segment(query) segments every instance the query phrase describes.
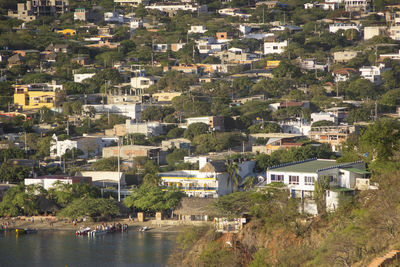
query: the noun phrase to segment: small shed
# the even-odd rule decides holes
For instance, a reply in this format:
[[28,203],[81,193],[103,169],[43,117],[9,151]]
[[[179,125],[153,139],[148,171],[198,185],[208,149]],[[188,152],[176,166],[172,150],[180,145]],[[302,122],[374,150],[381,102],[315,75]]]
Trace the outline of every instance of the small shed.
[[187,197],[182,199],[178,207],[174,210],[174,214],[178,217],[179,220],[188,221],[208,221],[209,215],[212,209],[211,205],[216,201],[216,199],[210,198],[191,198]]

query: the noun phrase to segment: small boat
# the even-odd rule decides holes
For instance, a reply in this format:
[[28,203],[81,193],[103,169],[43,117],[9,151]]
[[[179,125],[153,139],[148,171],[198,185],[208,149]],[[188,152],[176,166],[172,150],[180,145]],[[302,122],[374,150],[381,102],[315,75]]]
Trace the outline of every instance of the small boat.
[[92,237],[106,234],[110,231],[107,230],[95,230],[91,231],[87,233],[89,235],[87,236],[92,236]]
[[17,234],[25,234],[25,229],[18,228],[15,230]]
[[142,227],[137,230],[140,232],[144,232],[150,230],[150,228],[146,226]]
[[32,234],[37,233],[37,230],[36,229],[32,229],[24,228],[26,229],[18,228],[16,230],[17,235],[18,234]]
[[89,233],[91,229],[89,228],[91,227],[82,228],[81,226],[80,230],[78,230],[76,231],[76,235],[87,235],[88,231]]

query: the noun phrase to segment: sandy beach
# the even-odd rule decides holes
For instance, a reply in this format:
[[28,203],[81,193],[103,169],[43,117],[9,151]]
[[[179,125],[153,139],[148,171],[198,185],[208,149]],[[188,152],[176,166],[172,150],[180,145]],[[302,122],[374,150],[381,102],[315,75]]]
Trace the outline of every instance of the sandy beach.
[[[89,227],[93,228],[98,225],[102,224],[102,222],[78,222],[75,226],[72,221],[65,219],[61,219],[54,217],[34,216],[32,217],[24,217],[13,219],[0,218],[0,222],[2,225],[7,224],[7,230],[13,230],[17,228],[28,228],[40,230],[68,231],[74,231],[78,230],[82,227]],[[148,232],[160,232],[164,233],[169,232],[178,232],[182,231],[182,226],[172,225],[166,225],[154,224],[153,220],[148,220],[144,222],[139,222],[136,220],[131,221],[128,218],[124,219],[118,219],[111,221],[107,221],[103,223],[108,224],[115,224],[113,223],[127,224],[130,230],[137,230],[145,225],[149,228]]]

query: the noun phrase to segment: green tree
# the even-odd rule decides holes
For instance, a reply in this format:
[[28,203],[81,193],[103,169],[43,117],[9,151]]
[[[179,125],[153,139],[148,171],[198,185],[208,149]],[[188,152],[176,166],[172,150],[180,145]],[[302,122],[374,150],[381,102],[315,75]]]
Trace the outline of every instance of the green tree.
[[94,199],[96,198],[87,198],[85,199],[75,199],[63,209],[57,213],[58,216],[63,217],[67,217],[72,219],[79,218],[87,217],[94,218],[105,218],[110,219],[115,217],[119,215],[120,211],[115,200],[106,199],[100,198]]
[[184,137],[188,139],[193,140],[193,138],[199,135],[207,133],[209,129],[209,127],[207,124],[203,123],[199,122],[201,123],[193,123],[188,126],[184,133]]
[[118,158],[116,157],[111,157],[107,158],[103,158],[97,161],[92,164],[93,169],[97,171],[117,171],[118,162]]
[[124,204],[128,207],[132,208],[134,207],[138,209],[143,211],[150,212],[170,210],[174,209],[179,203],[184,194],[181,191],[177,190],[164,191],[159,187],[153,185],[149,183],[144,183],[138,189],[133,189],[128,197],[124,199]]

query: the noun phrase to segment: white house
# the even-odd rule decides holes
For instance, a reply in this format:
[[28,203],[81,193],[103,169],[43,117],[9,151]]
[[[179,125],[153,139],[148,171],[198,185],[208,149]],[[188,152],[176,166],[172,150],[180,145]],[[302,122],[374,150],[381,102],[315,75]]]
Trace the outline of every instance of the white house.
[[236,8],[223,8],[225,9],[220,9],[216,12],[222,16],[235,16],[243,19],[247,19],[251,17],[251,15],[243,12],[240,9]]
[[168,44],[152,44],[152,50],[155,52],[167,52],[168,48]]
[[198,33],[202,34],[206,32],[207,30],[205,26],[191,26],[190,30],[188,30],[188,33],[191,34]]
[[86,79],[89,79],[93,77],[96,73],[85,73],[83,74],[74,74],[74,82],[79,83],[80,83]]
[[130,82],[132,87],[138,89],[146,89],[155,84],[158,82],[159,78],[155,76],[140,76],[136,77],[132,77]]
[[124,15],[120,14],[117,12],[105,12],[104,15],[104,21],[107,22],[111,22],[124,23]]
[[354,29],[360,32],[361,28],[362,30],[362,25],[352,24],[334,23],[336,24],[330,24],[329,27],[329,32],[334,33],[335,33],[340,30],[346,31],[347,30]]
[[324,112],[322,111],[318,113],[312,113],[311,115],[311,119],[313,123],[320,121],[330,121],[336,124],[338,124],[338,118],[335,114],[328,112]]
[[142,28],[143,26],[143,20],[139,18],[131,18],[130,23],[130,27],[131,31],[133,31],[139,28]]
[[149,0],[114,0],[114,3],[117,3],[123,5],[133,6],[135,7],[139,5],[140,4],[144,4],[142,5],[147,6],[149,4]]
[[170,2],[172,3],[156,3],[145,7],[146,9],[157,10],[163,12],[176,12],[180,10],[182,11],[197,12],[207,12],[207,5],[200,5],[189,3],[174,3]]
[[44,189],[48,190],[54,187],[54,184],[58,182],[58,183],[71,184],[75,184],[86,183],[91,185],[92,183],[91,177],[78,176],[58,175],[51,175],[47,176],[43,176],[32,178],[26,178],[24,179],[24,183],[26,186],[31,185],[39,185],[43,187]]
[[359,69],[360,72],[362,77],[368,80],[377,85],[383,84],[382,83],[381,74],[385,71],[389,69],[384,67],[386,66],[383,64],[379,64],[379,66],[364,66]]
[[169,172],[159,173],[158,175],[161,181],[160,186],[166,189],[169,188],[177,188],[183,191],[188,197],[201,197],[216,198],[231,193],[233,190],[233,184],[229,182],[229,175],[226,170],[225,162],[221,161],[208,162],[207,157],[200,157],[199,162],[199,170],[186,170]]
[[278,41],[268,42],[264,42],[264,54],[279,54],[283,53],[288,45],[288,41],[286,40],[282,41]]
[[[338,164],[335,160],[319,159],[310,159],[301,161],[274,166],[267,169],[266,178],[266,183],[268,184],[278,182],[285,184],[290,191],[291,197],[296,198],[295,197],[312,199],[314,196],[315,184],[319,179],[328,178],[330,190],[339,190],[348,189],[355,190],[358,179],[366,179],[366,174],[367,174],[365,162],[357,162]],[[311,209],[312,213],[316,211],[315,207]],[[334,199],[330,199],[331,203],[335,201]]]
[[113,114],[117,114],[125,116],[131,118],[132,120],[136,120],[140,119],[140,115],[142,111],[146,109],[149,106],[142,104],[109,104],[105,105],[100,104],[96,105],[85,105],[83,106],[84,110],[88,110],[89,107],[93,107],[96,111],[98,113],[108,114],[107,113]]
[[51,141],[50,152],[50,157],[57,157],[61,158],[65,153],[73,149],[77,149],[83,152],[83,155],[74,155],[75,158],[87,158],[93,156],[101,155],[102,151],[102,148],[110,145],[118,140],[116,137],[96,136],[89,136],[77,137],[61,141],[59,141],[57,136],[54,134]]
[[224,43],[216,43],[214,38],[210,37],[208,38],[203,38],[200,40],[196,41],[198,50],[200,54],[210,54],[222,51],[222,50],[226,49],[227,45]]
[[326,2],[322,3],[316,2],[311,2],[309,3],[305,3],[304,6],[305,9],[319,8],[325,10],[336,10],[338,8],[338,4],[334,2]]
[[371,0],[345,0],[345,11],[350,12],[364,12],[366,13],[370,11],[370,6]]

